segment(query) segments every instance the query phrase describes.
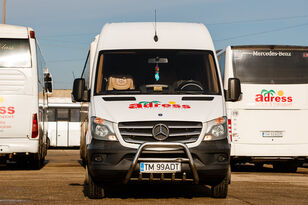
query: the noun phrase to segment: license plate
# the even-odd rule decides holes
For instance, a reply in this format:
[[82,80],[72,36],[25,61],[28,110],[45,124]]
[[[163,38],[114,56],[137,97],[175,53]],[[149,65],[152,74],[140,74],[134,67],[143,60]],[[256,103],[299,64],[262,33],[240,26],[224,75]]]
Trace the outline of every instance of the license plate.
[[283,137],[283,131],[263,131],[261,132],[263,137]]
[[175,162],[155,162],[151,163],[145,162],[141,162],[140,165],[140,172],[143,173],[170,173],[181,172],[181,163]]

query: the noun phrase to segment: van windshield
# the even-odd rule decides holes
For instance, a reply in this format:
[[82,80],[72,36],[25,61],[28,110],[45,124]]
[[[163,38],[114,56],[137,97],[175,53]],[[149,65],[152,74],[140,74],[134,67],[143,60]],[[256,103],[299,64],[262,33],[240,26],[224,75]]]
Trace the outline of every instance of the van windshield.
[[128,51],[105,51],[100,53],[98,61],[98,67],[96,76],[95,95],[105,94],[207,94],[216,95],[220,94],[220,85],[214,58],[212,52],[208,51],[173,50],[130,50]]
[[241,50],[233,50],[233,63],[234,75],[241,80],[242,83],[253,84],[303,84],[308,83],[308,50],[260,50],[258,49],[254,50],[250,50],[245,49]]
[[29,40],[27,39],[2,39],[4,38],[0,39],[0,67],[5,67],[7,68],[12,67],[16,68],[27,67],[31,67],[31,58]]

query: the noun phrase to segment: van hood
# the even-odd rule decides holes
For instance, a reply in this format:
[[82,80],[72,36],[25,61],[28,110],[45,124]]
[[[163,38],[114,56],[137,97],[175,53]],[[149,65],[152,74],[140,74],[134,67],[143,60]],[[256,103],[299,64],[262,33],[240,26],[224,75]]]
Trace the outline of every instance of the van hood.
[[132,121],[165,121],[194,121],[205,122],[225,115],[225,109],[222,96],[184,96],[170,95],[166,96],[158,95],[154,96],[141,95],[139,96],[93,96],[93,104],[92,111],[93,115],[116,123]]

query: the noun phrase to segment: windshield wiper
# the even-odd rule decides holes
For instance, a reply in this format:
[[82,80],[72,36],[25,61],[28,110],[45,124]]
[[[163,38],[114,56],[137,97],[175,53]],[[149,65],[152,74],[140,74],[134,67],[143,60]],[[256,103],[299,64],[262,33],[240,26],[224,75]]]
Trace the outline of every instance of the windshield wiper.
[[96,95],[121,95],[134,94],[138,94],[142,93],[138,90],[110,90],[112,91],[107,91],[96,93]]
[[190,91],[187,90],[183,91],[176,91],[177,94],[207,94],[205,92],[200,90],[201,91]]
[[212,91],[203,90],[203,91],[201,90],[199,91],[176,91],[176,94],[193,94],[191,95],[196,94],[194,95],[198,94],[201,95],[199,94],[206,95],[216,95],[220,94]]

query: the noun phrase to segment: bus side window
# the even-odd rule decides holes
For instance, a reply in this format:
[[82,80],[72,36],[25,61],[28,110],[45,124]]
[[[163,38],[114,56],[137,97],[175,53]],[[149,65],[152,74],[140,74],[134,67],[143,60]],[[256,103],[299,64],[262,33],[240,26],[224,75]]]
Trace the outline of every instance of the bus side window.
[[54,108],[49,108],[48,111],[48,121],[53,122],[57,121],[56,120],[56,109]]
[[43,68],[46,68],[46,63],[41,51],[38,41],[36,41],[36,48],[37,64],[38,78],[40,82],[38,86],[39,87],[39,91],[42,91],[43,89],[44,82],[43,77]]
[[69,109],[65,108],[58,108],[57,111],[57,121],[69,121]]
[[70,109],[70,122],[80,122],[80,109],[76,108],[72,109]]
[[225,53],[224,51],[221,55],[220,54],[218,58],[220,70],[222,79],[224,78],[225,64]]

